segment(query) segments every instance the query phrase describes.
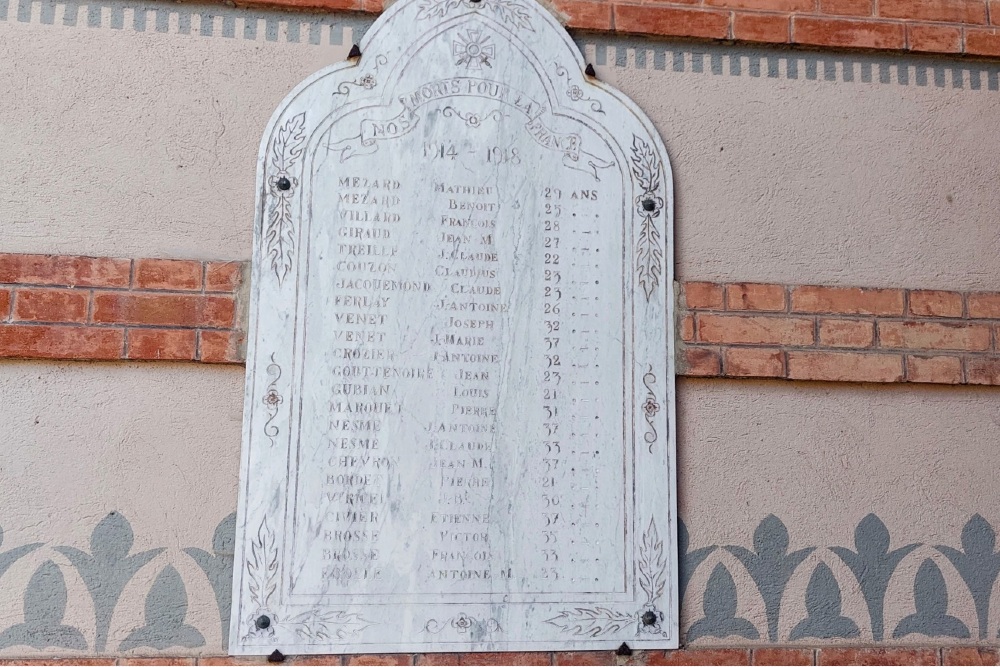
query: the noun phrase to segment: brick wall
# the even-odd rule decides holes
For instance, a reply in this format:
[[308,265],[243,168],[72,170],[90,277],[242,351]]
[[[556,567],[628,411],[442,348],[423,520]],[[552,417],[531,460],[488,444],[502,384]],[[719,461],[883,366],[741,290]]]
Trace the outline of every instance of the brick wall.
[[[678,308],[679,334],[678,373],[685,376],[863,382],[1000,385],[1000,293],[736,283],[683,283]],[[239,296],[245,263],[158,259],[122,259],[40,255],[0,254],[0,358],[183,361],[242,363],[244,359],[244,315]]]
[[227,363],[243,361],[242,339],[237,330],[239,319],[235,293],[241,282],[242,263],[152,259],[124,259],[15,254],[0,254],[0,357],[96,360],[116,359],[194,361]]
[[[613,651],[567,652],[475,653],[293,656],[286,659],[283,664],[296,665],[600,665],[879,665],[999,665],[1000,657],[996,648],[970,647],[928,648],[867,648],[833,647],[820,649],[802,648],[770,648],[752,649],[740,648],[684,649],[673,651],[638,651],[627,657],[616,655]],[[143,665],[269,665],[265,657],[236,657],[220,656],[196,658],[81,658],[66,660],[2,660],[0,664],[49,665],[57,664],[138,666]]]
[[691,376],[768,377],[800,380],[1000,385],[1000,355],[997,344],[1000,333],[1000,294],[996,293],[757,284],[736,283],[726,285],[694,282],[683,286],[684,311],[679,330],[684,346],[680,373]]
[[[626,2],[583,0],[547,0],[570,28],[662,36],[777,44],[1000,57],[1000,0],[631,0]],[[337,10],[381,12],[384,0],[244,0],[236,4],[290,9]]]

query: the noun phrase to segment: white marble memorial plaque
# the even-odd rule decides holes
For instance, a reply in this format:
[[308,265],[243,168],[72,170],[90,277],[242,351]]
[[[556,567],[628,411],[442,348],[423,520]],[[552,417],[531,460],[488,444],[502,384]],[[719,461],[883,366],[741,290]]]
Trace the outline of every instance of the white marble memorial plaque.
[[262,140],[259,167],[231,650],[232,654],[569,649],[678,646],[678,622],[674,447],[672,181],[666,152],[652,124],[630,100],[587,74],[578,48],[550,13],[532,0],[400,0],[375,22],[360,46],[362,55],[318,72],[295,89],[277,110]]

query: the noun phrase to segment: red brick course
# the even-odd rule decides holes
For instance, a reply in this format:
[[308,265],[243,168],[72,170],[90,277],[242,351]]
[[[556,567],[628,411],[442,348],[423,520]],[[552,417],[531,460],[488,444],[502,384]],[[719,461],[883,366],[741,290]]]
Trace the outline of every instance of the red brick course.
[[123,259],[81,257],[74,256],[18,254],[0,254],[0,283],[34,285],[55,285],[75,287],[98,287],[121,288],[128,287],[130,283],[131,260]]
[[874,341],[874,322],[870,321],[850,319],[819,318],[818,338],[820,345],[837,348],[868,348],[872,346]]
[[[635,650],[630,656],[617,656],[613,651],[557,652],[456,653],[286,656],[282,665],[554,665],[558,666],[631,665],[937,665],[997,665],[1000,660],[997,648],[974,646],[926,647],[891,647],[885,648],[829,646],[817,648],[765,647],[749,648],[684,648],[677,650]],[[0,665],[114,665],[129,666],[152,665],[211,665],[228,666],[269,664],[265,656],[219,656],[181,657],[166,656],[160,657],[0,659]]]
[[975,647],[953,647],[949,648],[944,648],[942,652],[942,665],[965,666],[971,666],[1000,665],[1000,652],[997,648]]
[[158,290],[183,290],[188,291],[201,289],[204,267],[201,262],[186,260],[156,259],[136,259],[134,265],[133,286],[141,289]]
[[905,24],[892,22],[838,18],[824,18],[805,16],[792,16],[792,42],[798,44],[842,48],[857,48],[883,50],[902,50],[905,45]]
[[37,322],[70,322],[81,323],[87,321],[88,301],[88,293],[84,290],[24,288],[17,290],[12,321]]
[[[1000,385],[1000,293],[764,284],[691,282],[683,284],[678,305],[678,373],[693,377],[773,378],[825,381]],[[237,364],[244,362],[245,339],[238,301],[246,265],[242,262],[206,262],[165,259],[122,259],[0,254],[0,308],[0,358],[177,361]]]
[[1000,384],[1000,293],[841,287],[696,283],[684,284],[679,305],[679,374],[700,377],[751,377],[825,381],[873,382],[910,382],[944,384]]
[[726,302],[728,310],[777,311],[784,311],[786,307],[786,289],[783,285],[743,283],[728,285],[726,292]]
[[814,649],[771,648],[753,649],[752,665],[788,666],[814,665]]
[[0,254],[0,357],[84,360],[160,360],[241,363],[243,336],[238,330],[236,296],[243,273],[243,263],[163,259],[126,259],[36,255]]
[[129,359],[148,360],[179,360],[192,361],[196,359],[197,349],[197,331],[190,330],[130,329],[127,334],[127,350],[126,355]]
[[904,292],[899,289],[870,289],[851,287],[800,286],[792,288],[792,312],[814,313],[882,315],[902,315],[904,306]]
[[729,37],[731,12],[722,10],[711,10],[649,5],[615,5],[613,19],[617,30],[630,33],[661,36],[690,37],[713,39],[725,39]]
[[[791,44],[839,48],[926,52],[948,54],[956,53],[1000,58],[1000,32],[989,28],[1000,24],[995,0],[816,0],[548,0],[548,4],[569,28],[709,40],[738,40],[752,43]],[[237,5],[302,10],[381,12],[384,0],[237,0]]]
[[1000,57],[1000,29],[995,28],[987,29],[974,29],[970,28],[965,31],[965,47],[964,52],[969,54],[993,57]]
[[962,52],[962,32],[960,28],[947,26],[911,24],[907,26],[907,37],[909,48],[913,52],[948,54],[957,54]]
[[938,650],[927,648],[824,648],[818,651],[817,665],[938,665]]
[[861,16],[867,17],[873,15],[873,0],[820,0],[820,13],[830,15]]
[[733,39],[747,41],[777,43],[787,43],[790,38],[790,20],[788,16],[780,14],[744,13],[736,12],[733,19]]

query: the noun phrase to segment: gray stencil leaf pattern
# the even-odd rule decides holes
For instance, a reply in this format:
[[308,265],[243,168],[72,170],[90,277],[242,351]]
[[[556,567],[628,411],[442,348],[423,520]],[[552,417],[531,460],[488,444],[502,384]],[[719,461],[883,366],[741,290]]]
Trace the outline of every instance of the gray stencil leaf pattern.
[[[32,543],[11,549],[0,554],[0,577],[18,560],[22,557],[42,546],[42,543]],[[3,544],[4,534],[2,527],[0,527],[0,547]]]
[[168,565],[161,571],[147,595],[145,605],[145,625],[132,631],[119,646],[119,651],[124,652],[139,648],[147,647],[161,650],[176,646],[192,648],[206,644],[203,635],[195,628],[184,623],[187,614],[188,600],[184,583],[175,568]]
[[961,620],[947,614],[948,597],[945,581],[939,567],[930,559],[925,559],[918,570],[914,583],[914,595],[915,613],[906,617],[898,624],[893,633],[894,640],[912,634],[920,634],[930,637],[952,637],[965,639],[970,637],[969,629]]
[[0,649],[14,646],[25,645],[39,650],[52,647],[73,650],[87,650],[87,643],[83,635],[78,629],[63,624],[68,598],[67,590],[62,572],[51,560],[46,560],[35,572],[29,580],[23,602],[24,622],[9,628],[0,634]]
[[[106,644],[110,618],[125,586],[136,572],[164,549],[156,549],[130,555],[134,537],[127,519],[113,511],[92,530],[89,553],[70,547],[56,547],[78,569],[94,601],[97,639],[94,650]],[[84,651],[89,647],[80,629],[63,624],[67,603],[67,590],[62,570],[52,561],[44,562],[31,577],[23,597],[24,621],[0,632],[0,649],[16,646]],[[855,549],[832,547],[858,580],[872,619],[876,641],[883,641],[883,610],[888,582],[903,558],[919,545],[912,544],[890,551],[890,534],[879,518],[870,513],[855,528]],[[205,641],[201,631],[185,623],[189,601],[184,583],[172,565],[162,569],[146,597],[144,625],[133,629],[118,650],[203,646]],[[784,523],[770,515],[759,524],[753,535],[753,551],[737,546],[724,547],[742,562],[761,592],[770,627],[777,617],[788,580],[812,548],[788,554],[789,538]],[[993,527],[977,513],[963,526],[960,550],[943,544],[934,547],[949,559],[973,596],[981,639],[988,633],[991,592],[1000,574],[1000,556]],[[896,640],[914,635],[968,639],[973,635],[968,626],[948,611],[947,583],[937,563],[927,558],[921,563],[913,584],[915,612],[900,621],[891,634]],[[825,562],[814,567],[805,594],[806,617],[794,625],[788,639],[855,639],[861,636],[856,621],[843,615],[841,585]],[[761,639],[757,628],[749,620],[737,616],[738,590],[727,566],[717,563],[701,596],[704,616],[690,626],[685,640],[692,643],[703,637]],[[228,635],[235,524],[234,513],[220,521],[213,536],[211,552],[192,547],[183,550],[197,563],[211,583],[221,619],[224,645]],[[548,621],[580,636],[596,636],[639,622],[636,616],[597,608],[573,608]],[[691,550],[688,527],[679,521],[678,533],[680,593],[685,595],[693,573],[718,546],[713,545]],[[650,566],[665,560],[658,536],[650,526],[641,547]],[[18,559],[41,546],[35,543],[0,553],[0,576]],[[273,591],[268,576],[263,576],[257,593],[266,597]],[[271,542],[270,531],[263,526],[257,541]],[[272,559],[264,557],[260,574],[267,575]],[[646,582],[650,591],[659,592],[660,580]],[[660,570],[649,566],[650,574]]]
[[843,547],[831,547],[831,550],[841,558],[853,573],[859,584],[869,610],[874,641],[882,641],[884,637],[884,608],[885,596],[889,581],[901,560],[920,545],[910,544],[889,552],[890,542],[890,534],[883,522],[875,514],[868,514],[858,525],[855,530],[855,552]]
[[90,554],[72,547],[55,547],[56,551],[67,557],[77,570],[84,581],[93,600],[96,620],[96,633],[95,650],[100,653],[105,650],[113,611],[126,585],[139,570],[165,549],[154,549],[129,556],[135,538],[130,525],[124,516],[117,512],[111,512],[91,531]]
[[678,520],[679,579],[679,595],[682,602],[688,584],[696,569],[717,547],[713,545],[689,551],[689,532],[683,520]]
[[762,520],[755,531],[753,538],[754,552],[739,546],[730,546],[724,547],[744,565],[757,586],[764,601],[770,641],[776,641],[778,633],[778,622],[781,600],[788,581],[797,567],[816,547],[811,547],[787,554],[789,543],[788,531],[782,521],[772,514]]
[[814,570],[807,587],[805,603],[807,612],[807,618],[798,623],[793,629],[790,635],[791,640],[810,638],[828,639],[835,638],[859,638],[860,631],[856,623],[842,614],[842,596],[840,588],[833,573],[826,564],[820,563]]
[[995,552],[996,540],[995,529],[981,516],[977,513],[966,523],[961,536],[963,551],[959,551],[951,547],[939,545],[935,548],[949,559],[969,588],[975,604],[978,623],[978,637],[985,640],[987,633],[989,603],[993,587],[1000,572],[1000,552]]
[[229,619],[231,611],[236,519],[236,513],[231,513],[220,522],[214,533],[212,547],[214,554],[201,549],[192,547],[184,550],[199,566],[208,578],[214,593],[221,621],[222,639],[222,648],[228,648],[229,640]]
[[755,640],[759,639],[759,633],[755,626],[747,619],[736,617],[738,600],[735,582],[725,566],[720,562],[713,570],[709,578],[703,598],[703,609],[704,617],[691,625],[685,638],[689,643],[701,637],[725,638],[734,636]]

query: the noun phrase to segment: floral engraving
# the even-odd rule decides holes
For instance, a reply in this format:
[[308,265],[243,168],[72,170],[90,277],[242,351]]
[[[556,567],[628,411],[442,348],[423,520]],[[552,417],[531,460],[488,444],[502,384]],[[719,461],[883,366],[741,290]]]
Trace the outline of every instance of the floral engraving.
[[[268,524],[266,515],[260,525],[256,536],[251,543],[250,556],[247,560],[248,592],[253,611],[245,621],[247,632],[243,639],[265,636],[273,639],[276,619],[273,613],[269,611],[272,599],[277,589],[278,551],[275,534]],[[257,621],[265,616],[268,620],[266,625]]]
[[663,251],[660,245],[661,234],[655,224],[664,206],[663,198],[659,196],[662,177],[662,168],[651,147],[638,136],[634,136],[632,151],[632,170],[642,193],[636,199],[635,203],[641,222],[637,244],[637,268],[639,282],[644,289],[648,302],[659,283],[659,278],[662,267]]
[[292,617],[288,621],[299,637],[315,643],[332,640],[344,640],[359,633],[374,624],[357,613],[341,611],[319,611],[314,609]]
[[469,9],[492,12],[500,22],[507,24],[517,29],[522,29],[534,32],[534,28],[531,25],[531,12],[518,0],[481,0],[477,2],[470,0],[423,0],[419,6],[417,17],[418,21],[430,18],[444,18],[451,12],[463,6]]
[[595,638],[605,634],[618,632],[638,622],[634,614],[616,611],[602,607],[586,608],[579,607],[570,610],[561,612],[556,616],[545,621],[574,636],[586,636]]
[[494,120],[499,121],[504,118],[504,114],[497,110],[492,111],[484,117],[474,113],[468,113],[464,114],[453,107],[447,106],[442,111],[443,115],[447,117],[456,116],[465,122],[468,127],[473,128],[479,128],[485,120]]
[[646,400],[643,405],[643,410],[648,429],[643,438],[648,446],[648,451],[652,453],[653,445],[656,441],[658,437],[654,422],[654,420],[660,409],[660,406],[656,399],[652,386],[656,381],[655,375],[652,371],[652,366],[650,365],[649,369],[643,376],[642,380],[647,392]]
[[503,631],[498,621],[492,618],[480,619],[467,615],[464,612],[443,622],[432,618],[425,623],[423,630],[428,633],[437,634],[448,628],[463,634],[483,635]]
[[332,98],[342,94],[345,99],[350,96],[351,87],[359,87],[368,90],[374,89],[377,85],[377,79],[373,73],[368,73],[353,81],[346,81],[339,84],[335,92],[332,93]]
[[582,88],[578,85],[571,83],[568,70],[561,65],[556,64],[556,72],[559,77],[565,78],[567,87],[566,94],[569,99],[574,102],[584,101],[585,102],[590,102],[591,111],[598,113],[605,114],[601,102],[591,97],[586,97]]
[[456,65],[465,65],[468,70],[481,70],[483,65],[492,68],[491,60],[495,57],[495,45],[491,44],[491,38],[487,35],[483,35],[481,30],[470,30],[464,35],[458,34],[452,43],[452,54],[457,57]]
[[276,438],[279,433],[278,427],[272,423],[277,415],[279,406],[283,403],[283,398],[276,388],[277,383],[281,375],[281,368],[275,361],[275,356],[272,352],[270,359],[271,363],[267,366],[266,371],[268,375],[272,378],[262,399],[268,416],[263,428],[263,432],[270,440],[273,446],[276,442]]
[[388,58],[383,54],[379,54],[374,60],[374,66],[371,72],[367,73],[352,81],[345,81],[340,83],[332,94],[332,98],[340,95],[344,96],[344,102],[348,96],[349,98],[352,87],[359,87],[368,90],[374,89],[378,84],[377,76],[382,66],[388,64]]
[[300,182],[292,170],[303,153],[305,138],[305,111],[285,121],[272,144],[270,165],[272,172],[267,180],[270,198],[268,218],[264,235],[265,244],[264,251],[280,284],[292,267],[294,247],[294,227],[292,219],[292,199]]

